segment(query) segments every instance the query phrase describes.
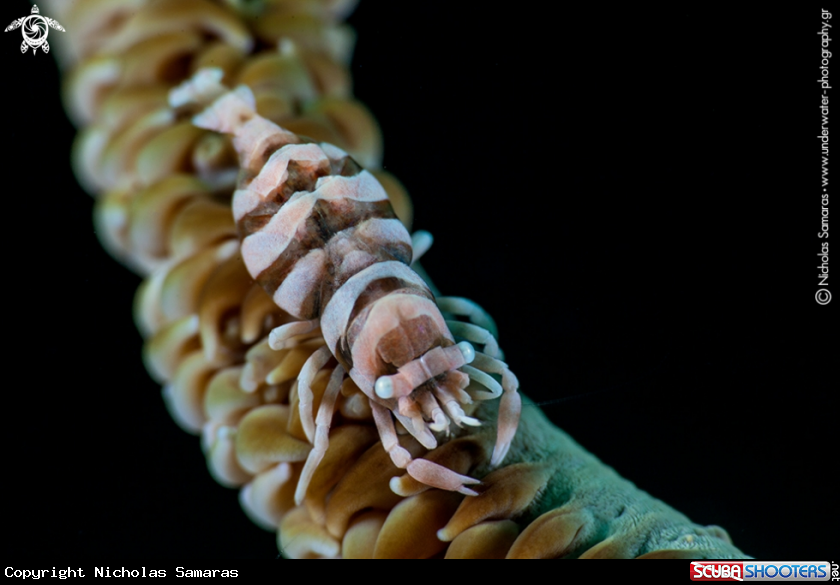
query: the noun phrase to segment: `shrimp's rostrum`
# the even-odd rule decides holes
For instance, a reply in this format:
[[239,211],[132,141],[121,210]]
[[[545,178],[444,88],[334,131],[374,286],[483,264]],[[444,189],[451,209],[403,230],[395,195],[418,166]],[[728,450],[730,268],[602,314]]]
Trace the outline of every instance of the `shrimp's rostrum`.
[[[197,126],[231,135],[243,169],[232,204],[241,242],[242,257],[248,270],[279,307],[296,319],[271,331],[270,347],[281,349],[319,328],[326,342],[304,365],[298,383],[300,416],[306,436],[314,446],[304,466],[294,499],[300,504],[314,472],[326,452],[333,410],[346,375],[368,396],[382,444],[395,464],[425,485],[476,496],[469,486],[480,482],[425,459],[414,459],[399,443],[394,418],[427,449],[435,449],[439,436],[449,437],[451,424],[477,426],[481,423],[464,412],[475,401],[501,397],[497,439],[490,464],[501,464],[516,432],[521,406],[516,378],[501,360],[493,334],[478,325],[446,320],[426,282],[409,267],[415,259],[410,235],[396,216],[381,184],[342,150],[332,144],[310,142],[256,114],[253,95],[245,85],[231,92],[221,85],[222,71],[206,69],[172,92],[171,101],[174,107],[211,104],[193,119]],[[333,358],[337,361],[318,410],[313,414],[312,380]],[[439,299],[446,312],[471,316],[475,308],[461,299]],[[483,345],[484,352],[477,352],[470,342]],[[391,481],[392,490],[399,491],[399,482]]]

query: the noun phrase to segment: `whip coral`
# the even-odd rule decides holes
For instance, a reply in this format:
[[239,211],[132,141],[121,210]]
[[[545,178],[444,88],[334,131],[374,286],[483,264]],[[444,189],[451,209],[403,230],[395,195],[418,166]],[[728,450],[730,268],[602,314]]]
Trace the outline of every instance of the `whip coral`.
[[[426,99],[431,109],[436,100],[444,101],[448,91],[435,88],[430,95],[419,91],[417,96],[389,95],[393,103],[389,109],[378,106],[375,99],[363,98],[384,126],[386,158],[399,151],[399,138],[392,141],[389,132],[409,133],[416,142],[411,155],[397,163],[387,163],[405,181],[404,169],[415,163],[426,170],[409,183],[415,201],[417,227],[432,227],[431,215],[441,216],[441,229],[433,229],[439,238],[428,257],[428,268],[440,290],[477,299],[498,319],[501,345],[510,364],[527,364],[517,370],[527,396],[539,393],[539,402],[577,394],[591,395],[543,406],[554,419],[580,438],[582,430],[587,439],[582,442],[599,455],[612,450],[612,463],[622,474],[634,480],[633,467],[648,468],[641,486],[658,496],[655,487],[668,479],[656,478],[667,470],[679,477],[689,475],[688,466],[676,469],[677,463],[662,464],[660,460],[680,455],[680,445],[712,440],[704,437],[717,429],[697,430],[688,423],[681,425],[670,422],[688,407],[681,398],[667,403],[660,388],[672,383],[668,372],[685,372],[676,365],[667,341],[656,338],[667,331],[667,313],[633,314],[633,311],[651,310],[652,302],[638,306],[605,289],[612,285],[593,284],[594,293],[571,284],[576,274],[605,278],[633,288],[636,276],[628,263],[630,253],[591,238],[576,244],[561,235],[572,221],[586,221],[593,230],[617,228],[614,212],[600,212],[598,203],[565,203],[557,209],[545,203],[560,198],[578,198],[600,190],[596,182],[575,190],[562,179],[563,170],[584,160],[566,146],[542,160],[538,152],[522,147],[512,128],[534,124],[534,115],[544,128],[552,123],[550,116],[562,116],[553,109],[546,86],[533,89],[533,99],[542,102],[542,114],[505,108],[503,96],[491,106],[479,103],[445,105],[439,122],[448,128],[426,132],[409,126]],[[333,543],[340,532],[353,532],[346,549],[357,555],[370,554],[370,534],[386,533],[398,522],[409,527],[416,510],[434,510],[440,522],[449,522],[457,506],[463,506],[455,517],[472,519],[448,526],[441,535],[446,541],[471,530],[489,532],[483,536],[490,542],[499,543],[493,554],[510,551],[509,545],[517,533],[526,536],[542,528],[555,537],[534,539],[543,547],[541,554],[553,556],[570,552],[574,557],[595,545],[593,552],[610,556],[632,555],[668,545],[668,531],[648,530],[660,518],[674,518],[674,525],[689,526],[688,521],[638,492],[579,448],[565,435],[545,424],[533,404],[525,404],[523,415],[527,421],[518,440],[526,448],[508,462],[512,464],[487,476],[488,495],[482,500],[453,500],[455,496],[431,490],[398,504],[396,496],[386,490],[375,494],[378,499],[376,507],[367,504],[357,514],[345,511],[337,517],[332,508],[351,498],[350,478],[366,473],[332,465],[344,479],[325,479],[314,492],[322,498],[304,508],[289,508],[288,492],[279,492],[275,509],[248,509],[262,525],[270,525],[285,512],[280,543],[285,553],[293,556],[313,554],[302,537],[314,519],[322,518],[328,534],[318,552],[330,556],[338,553]],[[293,429],[287,435],[277,438],[288,443],[276,449],[292,454],[297,447],[302,454],[308,447],[301,442],[296,421],[289,420],[295,409],[283,409],[285,400],[294,400],[290,388],[283,388],[282,373],[275,374],[273,394],[266,397],[268,389],[242,393],[237,388],[259,377],[254,373],[258,369],[263,375],[275,369],[277,356],[259,347],[235,346],[228,355],[225,334],[239,326],[229,320],[228,305],[221,303],[211,309],[223,321],[217,331],[206,332],[188,314],[168,332],[174,337],[200,335],[203,347],[216,343],[214,357],[228,363],[215,373],[202,370],[205,365],[199,357],[189,357],[197,348],[188,345],[184,347],[186,360],[194,359],[193,379],[208,377],[206,391],[216,402],[205,403],[217,426],[206,430],[205,444],[212,442],[208,450],[212,469],[227,484],[251,483],[247,495],[270,489],[295,476],[297,460],[278,464],[265,453],[272,450],[251,450],[250,457],[237,460],[239,468],[224,467],[237,440],[271,443],[274,430],[284,427]],[[377,438],[363,420],[365,413],[349,407],[347,420],[360,415],[361,424],[344,424],[335,428],[343,440],[330,440],[348,450],[332,454],[337,461],[381,457],[381,450],[372,450]],[[512,75],[511,63],[502,57],[497,70],[483,66],[498,75],[480,76],[457,64],[450,71],[456,70],[482,86],[475,94],[502,96],[513,86],[527,87],[527,83],[508,79],[504,85],[498,81]],[[474,528],[466,528],[482,516],[481,503],[491,499],[494,486],[497,491],[518,494],[523,508],[491,513],[503,516],[507,513],[513,522],[501,517]],[[221,220],[213,249],[206,240],[179,242],[180,250],[213,250],[207,253],[207,263],[232,258],[234,241]],[[431,556],[444,553],[438,534],[433,531],[415,543],[390,542],[389,554]],[[492,427],[448,443],[448,457],[482,457]],[[705,554],[740,554],[719,538],[720,531],[690,528],[696,532],[687,535],[714,552]],[[470,143],[470,134],[461,132],[471,115],[498,129],[485,135],[486,143]],[[177,359],[177,351],[148,357],[153,370],[163,380],[172,380],[174,367],[166,358]],[[582,270],[566,259],[574,254],[582,255],[587,246],[596,246],[594,256],[589,250],[584,257],[603,264],[597,271]],[[587,304],[582,314],[571,308],[588,294],[595,294],[605,314],[596,321]],[[635,523],[634,505],[652,513],[647,518],[654,522],[634,524],[639,531],[634,538],[619,538],[627,532],[623,522]],[[145,249],[139,260],[122,258],[141,270],[155,269],[159,251]],[[219,211],[218,200],[178,202],[179,214],[190,206],[197,211]],[[190,300],[183,295],[163,296],[165,309],[174,315]],[[175,404],[185,427],[199,429],[202,420],[189,418],[197,412]],[[531,270],[535,277],[517,271],[514,263],[538,256],[540,268]],[[176,473],[158,473],[158,481],[169,488],[181,481]],[[173,434],[162,426],[154,429],[137,423],[143,436]],[[616,337],[601,336],[599,329],[609,319],[630,313],[620,318],[622,326],[612,325],[603,329]],[[691,518],[715,524],[716,510],[705,510],[699,518],[692,511]],[[128,235],[128,240],[157,245],[154,235]],[[588,420],[575,420],[582,407],[598,403]],[[549,377],[543,380],[520,370],[533,370],[539,363]],[[210,524],[220,506],[201,503]],[[124,457],[113,457],[108,463],[116,469],[132,464]],[[488,219],[486,208],[500,206],[510,210]],[[468,554],[469,542],[463,538],[452,554]],[[362,94],[365,78],[354,70],[357,94]],[[580,528],[584,544],[563,539]],[[593,358],[588,352],[593,346],[603,346],[604,357]],[[655,249],[644,233],[639,238],[646,253]],[[591,469],[574,487],[575,469]],[[223,429],[243,413],[248,412],[234,423],[239,426],[236,434]],[[398,131],[393,129],[394,116],[409,124]],[[480,413],[481,421],[495,421],[494,411]],[[686,391],[697,391],[700,382],[679,380],[688,385]],[[259,299],[251,299],[256,309],[271,312]],[[392,469],[376,480],[387,487]],[[528,508],[533,493],[539,492],[538,506]],[[237,292],[243,299],[251,290],[244,283]],[[317,345],[317,340],[301,343],[301,351]],[[114,393],[126,391],[113,385],[119,378],[108,378]],[[431,193],[435,188],[446,197],[435,201]],[[452,218],[459,222],[450,232],[445,223]],[[198,453],[189,453],[182,463],[195,465],[188,457],[198,458]],[[599,141],[582,145],[592,154]],[[684,448],[694,456],[707,451],[697,451],[692,445]],[[100,412],[106,412],[109,402],[103,395]],[[576,366],[575,356],[591,356]],[[404,70],[390,69],[394,76],[406,75]],[[482,176],[495,176],[489,183],[480,182]],[[460,277],[445,265],[457,265]],[[708,374],[698,373],[698,380],[708,381]],[[647,421],[629,424],[625,417]],[[587,433],[580,427],[601,427]],[[166,519],[179,525],[178,515]],[[608,190],[619,183],[618,178],[608,184]],[[644,417],[637,415],[642,410],[653,410]],[[131,414],[120,410],[123,422]],[[437,135],[437,141],[428,142],[428,135]],[[452,83],[456,76],[450,73],[446,81]],[[112,428],[107,440],[113,441],[115,436]],[[137,475],[155,471],[137,469]],[[417,527],[418,532],[428,531],[428,526]],[[259,483],[249,478],[262,474]],[[123,513],[133,505],[125,501]],[[630,167],[619,166],[619,175]],[[629,339],[640,339],[636,348]],[[332,488],[331,481],[338,481],[339,488]],[[171,455],[159,451],[162,460]],[[643,204],[637,194],[634,204]],[[531,522],[544,512],[542,520]],[[229,501],[225,505],[232,509],[235,505]],[[516,309],[503,309],[511,303]],[[546,181],[537,180],[537,176],[547,177]],[[618,357],[611,363],[607,356]],[[459,112],[448,118],[447,112]],[[375,460],[369,464],[378,470]]]

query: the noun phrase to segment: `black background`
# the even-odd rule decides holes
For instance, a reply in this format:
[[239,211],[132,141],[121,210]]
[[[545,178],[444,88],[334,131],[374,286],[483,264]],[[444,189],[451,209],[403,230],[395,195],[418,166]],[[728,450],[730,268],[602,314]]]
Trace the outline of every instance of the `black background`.
[[[442,292],[475,298],[496,318],[508,362],[521,381],[521,391],[540,402],[551,419],[618,472],[701,524],[722,524],[745,553],[767,559],[818,560],[836,554],[836,382],[836,307],[815,304],[819,216],[819,9],[559,9],[551,14],[532,4],[497,10],[430,4],[409,7],[368,0],[350,17],[359,34],[353,69],[356,95],[376,114],[385,135],[385,167],[404,181],[416,205],[415,228],[431,230],[437,240],[423,263]],[[0,36],[6,141],[3,155],[6,325],[3,480],[13,553],[45,557],[274,557],[274,536],[253,526],[238,507],[236,492],[217,486],[207,473],[197,439],[176,428],[163,407],[159,388],[143,370],[130,306],[139,280],[101,250],[91,224],[92,200],[77,185],[68,166],[73,130],[61,107],[57,67],[51,55],[20,54],[17,31]],[[0,20],[9,22],[30,12],[27,3],[4,2]]]

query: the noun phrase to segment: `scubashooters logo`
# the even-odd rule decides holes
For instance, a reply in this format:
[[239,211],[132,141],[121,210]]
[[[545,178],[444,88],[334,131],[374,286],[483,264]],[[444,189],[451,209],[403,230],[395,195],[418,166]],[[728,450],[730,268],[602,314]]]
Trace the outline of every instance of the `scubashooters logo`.
[[832,576],[837,573],[832,569],[838,566],[827,562],[812,562],[748,561],[693,561],[690,566],[690,577],[692,581],[804,581],[820,581],[839,580]]
[[30,46],[33,50],[34,55],[40,46],[44,53],[48,53],[50,48],[47,42],[48,31],[50,27],[59,31],[65,32],[65,30],[56,20],[40,15],[37,5],[33,5],[30,16],[20,18],[14,21],[3,31],[6,32],[20,28],[22,29],[23,41],[21,45],[21,52],[25,53]]

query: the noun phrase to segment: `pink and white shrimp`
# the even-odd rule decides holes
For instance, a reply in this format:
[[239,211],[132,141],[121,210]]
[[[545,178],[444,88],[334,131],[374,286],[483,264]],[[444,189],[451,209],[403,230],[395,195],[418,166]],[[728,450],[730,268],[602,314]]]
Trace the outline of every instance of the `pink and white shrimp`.
[[[423,279],[409,267],[416,258],[410,235],[394,213],[382,185],[346,153],[330,143],[315,144],[256,114],[253,93],[244,85],[230,92],[222,84],[220,70],[206,69],[173,91],[170,100],[174,108],[188,103],[211,104],[193,120],[197,126],[232,135],[243,172],[233,199],[233,214],[239,230],[242,256],[248,270],[280,307],[298,320],[272,330],[268,343],[279,350],[294,337],[320,329],[327,344],[312,355],[303,367],[298,380],[300,415],[305,434],[314,447],[305,464],[295,497],[300,504],[313,474],[325,454],[333,412],[343,380],[347,374],[368,397],[382,444],[395,464],[425,485],[475,495],[468,486],[481,482],[424,459],[414,459],[398,442],[394,416],[427,450],[437,447],[436,432],[448,435],[450,423],[478,426],[480,421],[466,415],[461,405],[501,396],[497,438],[490,464],[497,465],[503,461],[517,428],[521,405],[516,378],[501,360],[493,334],[478,324],[444,320],[443,312],[470,317],[484,314],[474,303],[458,298],[435,298]],[[338,360],[315,417],[313,411],[312,380],[333,357]],[[471,378],[489,391],[466,393]],[[484,344],[484,353],[476,352],[470,342]],[[501,383],[488,374],[499,375]]]

